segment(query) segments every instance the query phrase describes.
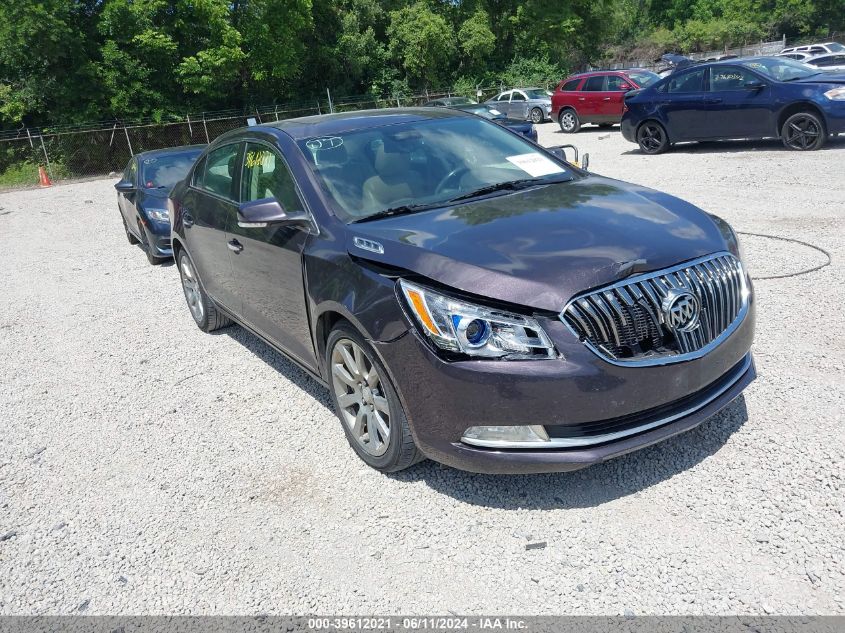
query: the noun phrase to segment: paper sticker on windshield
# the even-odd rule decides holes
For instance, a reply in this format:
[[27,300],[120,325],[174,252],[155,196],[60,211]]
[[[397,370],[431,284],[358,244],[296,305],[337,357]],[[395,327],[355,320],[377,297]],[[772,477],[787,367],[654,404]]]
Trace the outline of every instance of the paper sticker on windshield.
[[529,153],[507,157],[507,160],[528,174],[533,177],[537,177],[560,173],[564,173],[564,169],[548,158],[538,153]]

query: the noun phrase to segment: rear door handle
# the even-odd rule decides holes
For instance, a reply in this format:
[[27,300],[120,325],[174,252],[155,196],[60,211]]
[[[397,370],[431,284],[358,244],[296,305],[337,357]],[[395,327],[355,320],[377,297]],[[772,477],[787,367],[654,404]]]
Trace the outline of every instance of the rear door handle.
[[587,99],[584,97],[579,97],[578,100],[580,101],[584,101]]
[[227,242],[227,247],[232,251],[236,253],[240,253],[244,248],[242,244],[236,239],[233,239]]
[[603,101],[610,101],[611,99],[611,97],[605,97],[604,96]]

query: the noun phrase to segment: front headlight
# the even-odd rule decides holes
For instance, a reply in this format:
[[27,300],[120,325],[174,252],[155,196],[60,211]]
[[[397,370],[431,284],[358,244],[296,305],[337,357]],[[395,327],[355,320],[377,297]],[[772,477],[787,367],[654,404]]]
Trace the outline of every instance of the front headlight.
[[845,100],[845,87],[839,87],[830,90],[824,93],[824,96],[831,100],[835,100],[840,101]]
[[547,335],[535,320],[521,315],[468,303],[400,279],[399,284],[409,310],[421,331],[441,349],[462,353],[475,357],[509,359],[538,359],[553,358],[555,354],[554,346]]
[[168,210],[166,209],[147,209],[146,212],[150,219],[160,222],[169,223],[170,220]]

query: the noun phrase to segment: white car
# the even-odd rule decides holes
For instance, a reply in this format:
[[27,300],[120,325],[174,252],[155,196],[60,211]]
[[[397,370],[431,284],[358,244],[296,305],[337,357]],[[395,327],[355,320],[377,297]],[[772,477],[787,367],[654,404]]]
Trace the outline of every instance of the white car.
[[[828,42],[826,43],[821,43],[806,45],[785,48],[778,54],[781,56],[788,53],[806,53],[813,56],[825,54],[845,52],[845,45],[837,42]],[[801,61],[805,60],[797,60]]]
[[834,71],[838,72],[845,71],[845,51],[840,53],[820,55],[812,57],[804,61],[804,63],[821,71]]
[[806,52],[788,52],[775,55],[778,57],[783,57],[795,60],[801,62],[805,62],[814,56],[813,54]]

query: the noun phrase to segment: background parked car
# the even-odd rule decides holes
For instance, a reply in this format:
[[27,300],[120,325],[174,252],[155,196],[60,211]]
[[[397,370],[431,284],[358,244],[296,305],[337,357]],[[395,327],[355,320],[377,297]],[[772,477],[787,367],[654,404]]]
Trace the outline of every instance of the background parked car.
[[551,97],[547,91],[540,88],[522,88],[502,92],[484,102],[489,105],[493,105],[508,117],[514,119],[529,120],[536,124],[542,123],[550,117],[551,109]]
[[485,104],[474,104],[451,106],[454,109],[460,110],[474,114],[493,121],[518,133],[535,142],[539,139],[534,124],[529,121],[508,118],[505,114],[498,110],[496,106],[483,103]]
[[845,71],[845,52],[841,53],[820,55],[806,59],[804,63],[825,72],[836,71]]
[[845,45],[837,42],[829,42],[825,43],[820,43],[798,46],[784,48],[780,53],[780,55],[787,53],[807,53],[811,55],[815,55],[840,52],[845,52]]
[[447,107],[477,104],[477,102],[466,97],[456,96],[458,97],[447,97],[436,99],[429,101],[424,104],[425,107]]
[[776,56],[780,57],[784,57],[792,59],[796,61],[803,62],[815,56],[811,53],[805,52],[790,52],[788,53],[781,53]]
[[171,148],[140,153],[130,159],[121,179],[115,185],[120,210],[127,238],[130,244],[141,244],[151,264],[158,264],[171,257],[170,225],[167,198],[174,185],[183,179],[205,146],[196,145]]
[[553,93],[551,118],[559,122],[562,131],[568,133],[578,132],[582,124],[593,123],[603,127],[619,123],[623,112],[623,99],[626,92],[647,86],[659,80],[659,75],[647,70],[632,69],[616,71],[599,71],[577,74],[566,79],[559,84]]
[[630,93],[626,96],[621,131],[626,140],[638,143],[643,152],[653,154],[664,151],[673,143],[687,141],[781,137],[787,149],[808,150],[821,148],[828,134],[845,133],[845,75],[821,73],[802,63],[782,57],[756,57],[744,59],[698,65],[678,72],[645,89]]

